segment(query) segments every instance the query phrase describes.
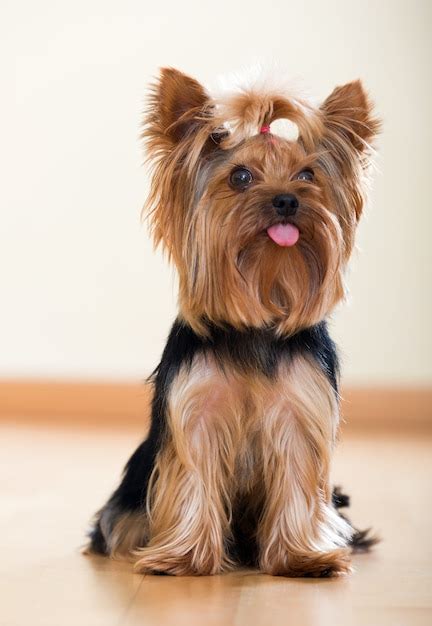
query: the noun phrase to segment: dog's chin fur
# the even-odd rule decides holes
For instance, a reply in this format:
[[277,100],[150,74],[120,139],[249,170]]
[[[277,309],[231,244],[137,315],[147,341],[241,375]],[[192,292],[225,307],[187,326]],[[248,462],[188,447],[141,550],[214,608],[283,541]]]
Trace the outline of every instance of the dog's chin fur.
[[[153,89],[143,130],[148,157],[153,169],[151,189],[146,209],[150,216],[155,244],[162,244],[179,273],[179,316],[171,332],[160,363],[153,376],[154,392],[150,433],[128,462],[121,484],[97,516],[91,536],[91,550],[134,557],[138,570],[175,574],[211,574],[230,569],[240,562],[254,565],[270,574],[294,576],[325,576],[349,573],[349,545],[371,545],[374,541],[355,529],[334,509],[347,499],[329,486],[330,462],[339,424],[337,355],[324,320],[344,295],[343,274],[353,248],[356,228],[362,213],[373,141],[379,126],[360,81],[337,88],[319,107],[276,87],[263,91],[254,86],[214,99],[197,81],[175,70],[165,68]],[[287,221],[299,230],[299,239],[283,248],[270,237],[268,228]],[[297,125],[298,134],[288,139],[271,132],[282,119]],[[290,194],[296,205],[289,215],[278,214],[275,196]],[[239,187],[231,175],[240,168],[246,169],[246,183]]]
[[[267,229],[279,221],[271,204],[271,198],[283,188],[285,173],[298,171],[306,161],[304,151],[281,140],[258,137],[247,141],[240,149],[230,152],[227,163],[219,163],[212,173],[205,193],[190,210],[190,219],[185,236],[184,254],[178,265],[180,276],[180,310],[183,317],[197,332],[202,332],[202,318],[218,323],[227,323],[237,328],[272,326],[280,333],[291,333],[320,321],[343,296],[343,270],[348,252],[343,232],[356,225],[348,223],[349,216],[342,222],[327,208],[330,192],[322,176],[322,185],[296,182],[284,185],[300,199],[300,206],[295,216],[287,220],[300,230],[300,238],[296,245],[288,248],[281,248],[268,237]],[[232,162],[249,164],[260,178],[249,192],[239,193],[226,187]]]

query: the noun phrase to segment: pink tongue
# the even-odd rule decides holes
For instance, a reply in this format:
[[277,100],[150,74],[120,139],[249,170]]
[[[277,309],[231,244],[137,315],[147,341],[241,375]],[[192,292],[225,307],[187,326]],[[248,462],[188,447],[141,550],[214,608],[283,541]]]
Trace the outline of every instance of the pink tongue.
[[291,224],[283,224],[279,223],[279,224],[274,225],[267,229],[267,234],[277,245],[287,247],[295,245],[299,238],[299,231],[297,227]]

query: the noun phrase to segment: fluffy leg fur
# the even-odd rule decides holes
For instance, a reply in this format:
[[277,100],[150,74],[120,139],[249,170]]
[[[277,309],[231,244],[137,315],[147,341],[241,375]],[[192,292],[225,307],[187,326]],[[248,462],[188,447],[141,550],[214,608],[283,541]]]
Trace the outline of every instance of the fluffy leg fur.
[[158,571],[175,574],[209,574],[230,568],[233,561],[260,567],[267,572],[293,576],[338,574],[348,569],[346,546],[364,550],[377,540],[356,530],[334,510],[348,505],[348,498],[337,489],[331,497],[328,481],[329,464],[338,423],[337,396],[337,361],[334,347],[323,324],[283,339],[268,331],[250,330],[246,332],[210,327],[208,340],[194,334],[188,326],[175,322],[161,361],[153,377],[155,389],[149,435],[128,461],[121,483],[94,520],[88,550],[112,556],[136,557],[138,571]]
[[230,537],[231,506],[234,477],[236,451],[240,440],[240,410],[235,392],[235,381],[229,380],[204,356],[195,360],[191,368],[183,366],[172,386],[168,400],[168,431],[167,440],[158,456],[150,485],[148,504],[150,542],[136,553],[138,560],[135,566],[139,572],[155,571],[179,575],[214,574],[230,568],[231,563],[226,551],[226,544]]
[[334,392],[323,373],[314,362],[299,356],[291,364],[289,368],[281,366],[278,377],[278,383],[270,390],[262,426],[262,463],[264,474],[265,505],[258,531],[260,569],[272,574],[292,576],[326,576],[350,572],[348,544],[352,528],[334,511],[329,483],[329,463],[337,429],[338,413]]

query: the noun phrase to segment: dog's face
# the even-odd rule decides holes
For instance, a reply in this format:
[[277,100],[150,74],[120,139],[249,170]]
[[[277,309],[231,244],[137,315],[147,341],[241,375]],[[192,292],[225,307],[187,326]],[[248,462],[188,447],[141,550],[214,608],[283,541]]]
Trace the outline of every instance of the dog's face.
[[[245,90],[219,101],[212,99],[196,81],[174,70],[164,70],[154,90],[144,131],[149,156],[155,166],[149,205],[152,214],[155,241],[163,243],[178,269],[180,280],[180,313],[197,332],[204,332],[204,320],[241,327],[273,325],[279,332],[290,333],[315,323],[324,317],[343,296],[343,272],[353,247],[355,230],[363,208],[365,175],[369,164],[370,144],[378,130],[378,122],[372,117],[370,104],[360,82],[355,82],[336,89],[320,108],[276,91]],[[287,139],[271,131],[282,118],[296,124],[298,137]]]

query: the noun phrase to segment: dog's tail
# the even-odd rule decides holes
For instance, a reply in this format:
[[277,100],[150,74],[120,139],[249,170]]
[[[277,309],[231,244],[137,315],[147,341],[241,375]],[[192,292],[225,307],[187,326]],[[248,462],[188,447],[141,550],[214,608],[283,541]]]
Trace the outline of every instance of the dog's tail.
[[370,528],[364,530],[360,530],[353,526],[349,519],[345,515],[340,512],[341,508],[349,507],[350,503],[350,497],[342,492],[340,487],[336,486],[333,490],[332,496],[333,506],[337,509],[338,513],[353,529],[353,534],[349,543],[352,548],[353,552],[367,552],[380,541],[380,538],[374,534]]

